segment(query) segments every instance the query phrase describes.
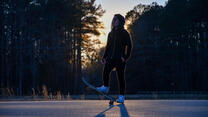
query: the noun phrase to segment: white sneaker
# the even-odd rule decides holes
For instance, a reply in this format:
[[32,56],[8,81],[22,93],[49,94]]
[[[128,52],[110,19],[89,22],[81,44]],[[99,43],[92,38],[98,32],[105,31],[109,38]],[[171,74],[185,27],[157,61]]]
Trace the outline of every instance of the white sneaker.
[[103,85],[101,87],[97,87],[96,89],[101,92],[108,93],[109,89],[110,88]]
[[124,96],[125,95],[120,95],[118,99],[117,100],[118,103],[124,103],[124,99],[125,101]]

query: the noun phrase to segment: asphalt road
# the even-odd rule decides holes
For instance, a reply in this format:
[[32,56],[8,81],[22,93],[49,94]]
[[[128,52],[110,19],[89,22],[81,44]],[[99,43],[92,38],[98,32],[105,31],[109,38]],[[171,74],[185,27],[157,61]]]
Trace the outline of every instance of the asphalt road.
[[0,117],[11,117],[15,116],[20,117],[34,117],[38,116],[43,117],[208,117],[208,100],[126,100],[124,104],[116,104],[110,107],[107,100],[71,100],[69,101],[4,101],[0,102]]

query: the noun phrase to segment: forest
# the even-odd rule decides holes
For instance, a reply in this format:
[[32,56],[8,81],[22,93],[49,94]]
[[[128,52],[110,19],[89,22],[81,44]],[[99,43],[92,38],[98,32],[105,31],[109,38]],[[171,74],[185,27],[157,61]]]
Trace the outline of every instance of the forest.
[[101,32],[97,29],[103,29],[103,23],[97,19],[102,16],[105,11],[102,9],[101,5],[96,5],[94,0],[87,1],[81,0],[20,0],[16,1],[12,0],[3,0],[0,9],[1,14],[0,23],[1,30],[0,33],[1,38],[0,42],[1,48],[0,55],[0,79],[1,95],[31,95],[33,94],[42,95],[42,89],[46,86],[47,91],[53,94],[56,94],[58,90],[64,94],[78,94],[81,90],[80,80],[82,67],[88,64],[88,61],[94,59],[98,52],[94,51],[96,49],[94,45],[100,45],[100,40],[91,38],[93,36],[99,36]]
[[[129,65],[127,69],[127,74],[129,86],[130,92],[134,93],[139,90],[152,91],[208,91],[208,85],[207,87],[208,78],[208,74],[207,70],[208,64],[208,56],[207,52],[208,48],[208,9],[206,6],[208,5],[208,1],[204,0],[169,0],[164,7],[160,6],[156,3],[152,3],[151,5],[137,5],[134,9],[127,13],[126,18],[131,22],[128,27],[131,33],[134,43],[134,48],[132,58],[129,62]],[[137,80],[137,84],[133,83]]]
[[[103,32],[99,30],[104,28],[103,23],[98,20],[105,12],[101,5],[96,5],[94,0],[85,1],[81,0],[20,0],[16,1],[10,0],[4,0],[0,6],[0,28],[0,95],[31,95],[35,92],[37,94],[42,95],[42,89],[47,87],[47,91],[55,95],[59,90],[63,95],[72,94],[85,94],[87,89],[81,81],[81,76],[86,76],[93,85],[98,86],[102,84],[102,74],[103,66],[100,61],[104,53],[105,47],[96,48],[101,44],[97,37]],[[125,17],[126,21],[126,27],[130,34],[133,41],[133,50],[130,58],[127,63],[125,76],[127,85],[126,90],[126,94],[136,94],[140,91],[208,91],[208,73],[207,69],[208,65],[208,14],[208,0],[168,0],[165,6],[158,5],[155,1],[149,5],[139,4],[126,13]],[[113,70],[111,74],[111,93],[117,93],[117,81],[116,74]]]

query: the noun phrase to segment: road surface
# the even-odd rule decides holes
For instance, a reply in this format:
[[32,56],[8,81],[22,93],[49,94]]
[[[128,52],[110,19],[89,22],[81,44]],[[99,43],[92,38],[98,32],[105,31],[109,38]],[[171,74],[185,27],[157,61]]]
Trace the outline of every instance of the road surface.
[[113,106],[109,106],[107,100],[72,100],[68,101],[0,101],[0,117],[11,117],[15,116],[22,117],[34,117],[38,116],[43,117],[208,117],[208,100],[126,100],[125,104],[117,104]]

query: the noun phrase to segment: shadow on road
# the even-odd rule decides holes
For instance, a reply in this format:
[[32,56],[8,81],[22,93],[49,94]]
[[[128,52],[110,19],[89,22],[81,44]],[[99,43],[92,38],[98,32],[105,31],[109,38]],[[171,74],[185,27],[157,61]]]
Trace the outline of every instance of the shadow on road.
[[125,104],[118,104],[120,105],[116,105],[120,108],[120,113],[121,117],[130,117],[127,110],[125,106]]
[[130,117],[127,110],[125,106],[125,104],[120,104],[116,105],[108,106],[110,107],[105,110],[94,116],[95,117],[105,117],[105,112],[106,112],[116,106],[118,106],[120,109],[120,113],[121,117]]

